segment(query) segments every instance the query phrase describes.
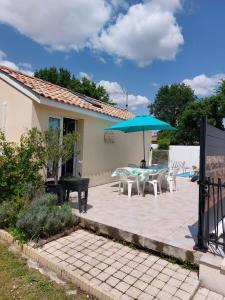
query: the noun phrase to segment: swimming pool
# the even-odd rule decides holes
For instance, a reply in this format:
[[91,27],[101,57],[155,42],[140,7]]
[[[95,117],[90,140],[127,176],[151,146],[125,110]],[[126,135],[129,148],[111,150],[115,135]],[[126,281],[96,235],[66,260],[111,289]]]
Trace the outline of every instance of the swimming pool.
[[186,172],[177,174],[178,177],[189,178],[190,178],[194,175],[190,173],[192,172],[188,171],[190,172]]

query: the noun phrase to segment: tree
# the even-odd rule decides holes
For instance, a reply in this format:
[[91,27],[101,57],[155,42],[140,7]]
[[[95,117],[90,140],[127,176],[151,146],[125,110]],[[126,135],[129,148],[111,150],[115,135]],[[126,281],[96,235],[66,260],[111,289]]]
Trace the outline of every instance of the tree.
[[40,69],[35,71],[34,76],[36,77],[69,89],[72,91],[80,93],[93,98],[107,103],[114,104],[112,100],[110,99],[109,95],[104,87],[98,85],[93,81],[85,77],[78,79],[67,70],[63,68],[57,69],[57,68],[53,66],[54,67]]
[[199,141],[200,135],[200,121],[203,116],[207,116],[208,123],[218,128],[224,130],[223,119],[224,113],[223,115],[224,99],[219,95],[212,95],[214,96],[207,97],[201,100],[188,104],[180,116],[178,122],[177,133],[176,131],[175,137],[176,143],[179,143],[191,145]]
[[60,68],[58,72],[57,85],[67,88],[70,88],[71,79],[71,75],[69,71],[65,69],[61,68]]
[[58,70],[53,66],[54,67],[40,69],[40,70],[35,71],[34,76],[36,77],[52,83],[55,84],[57,84],[59,73],[58,75]]
[[[223,130],[224,129],[223,120],[225,113],[225,81],[222,81],[218,89],[214,95],[201,99],[197,99],[190,88],[183,85],[173,85],[169,87],[168,86],[160,88],[152,109],[155,109],[155,115],[160,118],[168,122],[177,128],[176,132],[168,131],[162,131],[158,133],[159,139],[169,139],[171,144],[177,144],[192,145],[199,142],[200,132],[200,121],[202,116],[207,116],[209,124]],[[184,99],[187,99],[185,106],[185,102],[176,100],[179,94],[179,90],[181,96],[181,89],[183,95],[190,95]],[[168,108],[166,104],[166,99],[173,99],[169,102],[168,100]],[[180,103],[181,107],[179,109],[175,106]],[[191,98],[191,93],[193,97]]]
[[216,94],[222,96],[224,99],[225,97],[225,81],[223,78],[220,82],[220,84],[216,92]]
[[155,100],[153,104],[149,105],[150,113],[156,117],[167,122],[171,125],[175,127],[178,125],[178,118],[185,108],[187,104],[196,100],[193,90],[188,86],[183,83],[179,84],[166,85],[161,87],[156,95]]
[[[77,132],[67,133],[67,134],[63,136],[63,141],[62,138],[60,129],[52,130],[54,129],[49,129],[43,133],[43,141],[46,157],[46,167],[50,169],[54,179],[54,182],[57,186],[58,182],[58,171],[60,166],[60,162],[63,163],[70,159],[73,156],[74,152],[74,145],[77,140],[78,142],[79,136]],[[74,154],[78,154],[78,151],[77,153]]]
[[192,145],[199,142],[200,132],[200,123],[201,117],[206,114],[205,113],[204,105],[201,100],[197,100],[199,101],[192,102],[188,104],[182,113],[179,117],[179,123],[173,139],[174,144],[177,144]]
[[223,130],[224,128],[223,122],[225,103],[225,98],[224,98],[219,94],[215,94],[217,95],[213,95],[202,100],[203,104],[204,114],[207,116],[209,124],[210,124],[218,128]]

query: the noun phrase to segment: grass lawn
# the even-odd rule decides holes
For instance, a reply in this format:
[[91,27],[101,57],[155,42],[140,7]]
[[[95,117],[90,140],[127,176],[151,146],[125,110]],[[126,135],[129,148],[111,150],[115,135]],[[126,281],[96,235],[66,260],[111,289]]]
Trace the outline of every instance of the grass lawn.
[[[70,300],[75,299],[79,300],[94,299],[94,298],[87,296],[87,293],[83,292],[71,284],[60,285],[53,282],[48,278],[43,275],[41,275],[38,271],[28,268],[26,261],[26,259],[22,258],[11,252],[3,245],[0,242],[0,300],[7,300],[17,299],[28,300]],[[73,295],[67,295],[66,291],[70,290],[77,290],[77,294],[72,296]]]

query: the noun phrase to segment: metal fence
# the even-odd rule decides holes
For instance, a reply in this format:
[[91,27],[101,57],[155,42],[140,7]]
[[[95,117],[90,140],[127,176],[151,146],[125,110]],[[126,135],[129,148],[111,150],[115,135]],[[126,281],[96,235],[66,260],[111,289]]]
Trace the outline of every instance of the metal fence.
[[216,248],[221,247],[225,252],[225,173],[225,131],[216,128],[208,124],[205,116],[202,120],[200,142],[200,163],[199,186],[199,209],[198,232],[198,242],[197,246],[198,248],[207,250],[210,244],[213,244]]

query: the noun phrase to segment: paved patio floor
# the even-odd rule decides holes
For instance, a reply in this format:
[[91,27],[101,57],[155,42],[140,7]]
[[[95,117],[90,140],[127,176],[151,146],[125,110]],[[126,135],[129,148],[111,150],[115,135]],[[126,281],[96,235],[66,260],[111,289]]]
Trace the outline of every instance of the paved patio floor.
[[162,300],[173,299],[182,300],[189,299],[200,300],[225,299],[222,295],[217,294],[204,288],[200,288],[197,272],[185,269],[181,266],[172,263],[155,255],[150,254],[140,250],[136,250],[121,244],[83,230],[77,230],[69,235],[48,243],[38,249],[50,262],[55,263],[69,274],[76,274],[96,287],[97,290],[105,292],[110,299],[132,300],[130,299],[148,300],[155,299]]
[[[126,194],[118,195],[118,184],[114,183],[93,187],[89,189],[88,206],[88,210],[86,214],[79,214],[85,221],[95,222],[119,230],[128,232],[133,234],[141,239],[145,237],[145,242],[148,248],[159,248],[162,253],[167,248],[167,253],[173,255],[168,249],[167,245],[171,245],[175,250],[179,257],[190,260],[187,256],[194,252],[193,248],[197,234],[198,197],[198,188],[197,183],[191,183],[188,179],[178,178],[177,191],[171,193],[167,191],[159,195],[155,198],[152,194],[148,193],[143,197],[134,195],[129,199]],[[76,209],[76,197],[71,200],[75,202],[73,205]],[[154,242],[159,243],[154,247]],[[188,255],[186,251],[190,251]]]
[[196,272],[185,269],[178,265],[169,262],[154,255],[149,254],[139,250],[135,250],[100,236],[82,230],[78,230],[68,236],[60,238],[43,246],[39,251],[43,253],[48,260],[56,262],[66,270],[78,274],[95,285],[99,289],[104,291],[114,299],[122,299],[126,300],[133,299],[147,300],[154,299],[160,299],[164,300],[169,299],[191,299],[195,293],[199,285]]

